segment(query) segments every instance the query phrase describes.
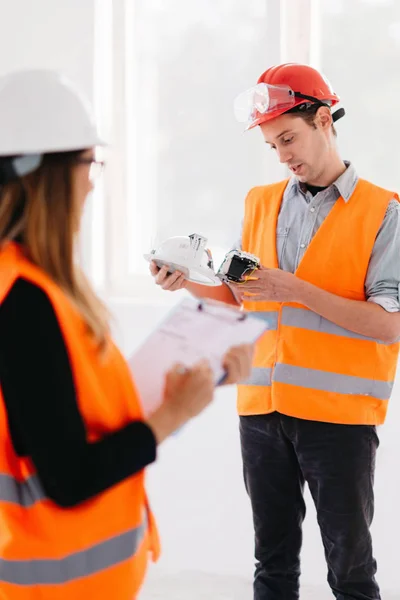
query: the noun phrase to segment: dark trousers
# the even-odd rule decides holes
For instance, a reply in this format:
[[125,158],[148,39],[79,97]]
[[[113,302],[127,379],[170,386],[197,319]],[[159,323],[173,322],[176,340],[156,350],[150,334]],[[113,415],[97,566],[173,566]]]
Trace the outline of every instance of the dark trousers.
[[375,580],[376,562],[373,557],[370,530],[374,507],[373,484],[376,448],[380,445],[374,426],[344,425],[307,421],[274,413],[267,415],[240,417],[240,429],[245,485],[251,501],[254,522],[256,567],[254,585],[254,600],[299,600],[300,551],[302,542],[302,524],[305,514],[303,495],[304,483],[307,482],[315,504],[328,568],[328,581],[336,600],[380,600],[379,588]]

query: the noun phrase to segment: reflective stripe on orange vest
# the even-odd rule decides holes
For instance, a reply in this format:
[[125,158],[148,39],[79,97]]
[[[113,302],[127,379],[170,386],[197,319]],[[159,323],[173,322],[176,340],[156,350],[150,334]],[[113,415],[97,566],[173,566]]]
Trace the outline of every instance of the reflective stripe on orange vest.
[[[257,346],[253,371],[249,379],[239,387],[238,410],[241,415],[264,414],[274,411],[305,419],[352,424],[379,424],[384,422],[389,398],[392,390],[400,344],[389,344],[346,330],[299,304],[271,302],[245,302],[245,308],[268,323],[268,330]],[[314,237],[295,274],[299,277],[329,292],[355,300],[365,300],[364,284],[373,245],[389,203],[397,195],[360,180],[347,204],[340,198]],[[287,182],[253,189],[247,198],[242,243],[243,250],[258,255],[265,267],[278,268],[276,249],[276,224],[283,195]]]
[[21,586],[34,586],[42,584],[49,585],[57,585],[64,584],[83,577],[87,577],[114,566],[133,557],[137,552],[144,539],[147,527],[147,519],[144,518],[143,524],[134,529],[82,551],[71,554],[61,559],[11,560],[0,559],[0,581]]
[[[143,471],[73,508],[61,508],[46,496],[30,459],[18,456],[14,450],[8,428],[7,416],[0,388],[0,596],[17,600],[60,600],[103,597],[119,600],[131,600],[137,596],[145,574],[149,553],[157,560],[159,553],[159,544],[156,526],[145,493]],[[21,276],[41,287],[49,297],[60,324],[71,362],[79,409],[85,424],[88,440],[93,442],[135,420],[143,418],[141,406],[127,364],[111,340],[105,357],[100,357],[84,326],[79,314],[62,291],[42,272],[28,262],[16,244],[8,244],[0,253],[0,303],[7,294],[15,280]]]
[[32,506],[37,502],[44,500],[46,496],[44,492],[37,476],[33,475],[29,477],[24,481],[20,482],[10,475],[0,474],[0,502],[5,502],[18,505],[22,507],[28,508]]
[[393,386],[393,382],[374,381],[370,379],[325,372],[316,370],[298,367],[280,363],[276,363],[274,370],[271,368],[254,368],[249,379],[244,382],[245,385],[266,386],[272,386],[272,373],[273,375],[273,381],[301,387],[336,393],[372,396],[382,400],[389,399]]

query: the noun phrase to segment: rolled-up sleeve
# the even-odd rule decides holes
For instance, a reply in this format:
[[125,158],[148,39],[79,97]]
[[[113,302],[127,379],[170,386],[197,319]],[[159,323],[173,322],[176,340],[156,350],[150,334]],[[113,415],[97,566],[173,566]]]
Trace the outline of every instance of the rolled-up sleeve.
[[365,283],[365,288],[367,300],[378,304],[388,312],[399,312],[400,306],[400,203],[394,198],[389,205],[381,227],[376,238],[370,261]]

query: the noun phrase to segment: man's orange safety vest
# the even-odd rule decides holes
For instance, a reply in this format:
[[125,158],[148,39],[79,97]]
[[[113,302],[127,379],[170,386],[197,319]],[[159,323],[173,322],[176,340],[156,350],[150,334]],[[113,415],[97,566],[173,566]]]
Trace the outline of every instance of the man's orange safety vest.
[[[244,302],[245,309],[268,322],[269,328],[258,343],[253,370],[250,379],[238,390],[238,409],[240,415],[266,414],[274,411],[303,419],[346,424],[380,424],[384,422],[395,375],[399,349],[399,343],[389,344],[354,333],[331,322],[300,304],[293,302]],[[365,280],[373,247],[390,201],[399,196],[360,179],[348,203],[339,198],[312,240],[295,273],[297,277],[336,295],[353,300],[366,301]],[[288,180],[279,183],[252,189],[247,196],[242,241],[242,249],[258,256],[265,267],[278,268],[276,245],[276,225],[284,192]]]
[[[61,508],[46,496],[31,460],[17,456],[12,444],[5,407],[0,388],[0,598],[15,600],[94,600],[98,598],[121,600],[134,600],[144,578],[149,552],[157,559],[159,552],[158,534],[146,497],[143,471],[127,479],[95,497],[73,508]],[[93,442],[135,420],[143,420],[142,410],[127,364],[112,341],[104,357],[100,357],[80,315],[64,293],[47,275],[24,258],[17,244],[7,244],[0,252],[0,304],[18,277],[23,277],[43,289],[51,301],[59,322],[71,362],[79,408],[86,427],[88,441]]]

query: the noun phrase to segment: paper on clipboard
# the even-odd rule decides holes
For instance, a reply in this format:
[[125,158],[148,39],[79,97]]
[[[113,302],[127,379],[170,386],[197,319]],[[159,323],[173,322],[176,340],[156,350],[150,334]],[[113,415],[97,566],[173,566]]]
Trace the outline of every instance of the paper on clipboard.
[[222,367],[222,360],[226,352],[233,346],[255,342],[268,328],[268,323],[227,305],[210,301],[200,302],[192,298],[187,298],[178,304],[137,350],[128,361],[139,393],[146,417],[155,411],[162,402],[166,374],[177,361],[189,367],[204,358],[209,360],[215,376],[216,386],[223,378],[225,373]]

